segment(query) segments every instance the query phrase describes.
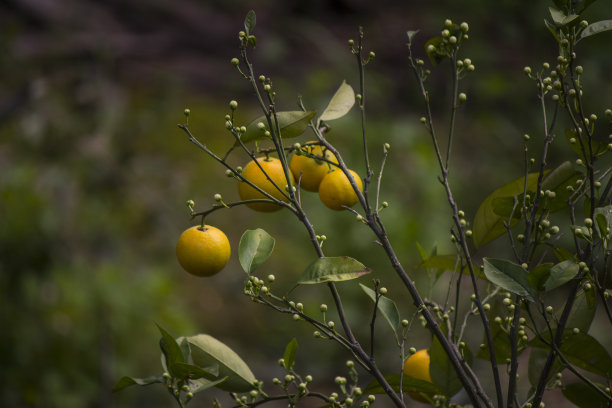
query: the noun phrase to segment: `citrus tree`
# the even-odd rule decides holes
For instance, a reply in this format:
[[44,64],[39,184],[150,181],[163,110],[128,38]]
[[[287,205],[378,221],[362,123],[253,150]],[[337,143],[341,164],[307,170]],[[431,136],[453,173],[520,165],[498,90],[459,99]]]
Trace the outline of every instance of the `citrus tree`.
[[[230,101],[225,121],[229,149],[223,154],[210,150],[189,126],[190,109],[185,109],[185,122],[178,126],[198,149],[225,168],[226,174],[237,185],[240,201],[227,201],[218,193],[212,207],[196,211],[193,200],[186,203],[197,224],[180,235],[176,249],[179,264],[189,273],[203,278],[221,272],[230,257],[230,245],[224,233],[208,223],[214,213],[222,214],[244,205],[256,212],[290,212],[309,237],[313,259],[294,285],[315,285],[331,294],[333,305],[321,304],[317,313],[309,313],[291,292],[279,293],[275,290],[276,277],[261,266],[272,254],[276,240],[262,228],[244,232],[236,254],[246,275],[243,293],[255,303],[312,326],[316,338],[330,340],[354,357],[346,363],[347,375],[335,377],[336,392],[319,392],[312,387],[312,376],[299,373],[294,365],[298,346],[295,338],[288,343],[279,362],[283,378],[258,379],[238,353],[208,333],[176,338],[161,327],[162,374],[144,378],[122,377],[114,390],[133,385],[165,384],[179,406],[186,406],[196,393],[215,388],[229,392],[235,406],[252,407],[280,400],[292,407],[308,399],[318,406],[370,406],[382,393],[393,406],[406,407],[414,400],[440,407],[540,407],[545,393],[558,388],[569,402],[582,407],[611,407],[612,358],[607,348],[588,332],[596,316],[612,327],[612,312],[608,301],[612,260],[612,168],[610,159],[612,110],[600,107],[588,112],[585,103],[591,90],[582,88],[584,69],[577,59],[581,41],[612,28],[612,20],[589,23],[580,16],[593,0],[556,0],[545,22],[558,47],[558,58],[537,68],[524,67],[526,81],[531,81],[541,115],[541,131],[521,136],[523,171],[488,195],[470,220],[456,200],[449,177],[456,116],[468,98],[459,84],[476,69],[474,63],[460,53],[469,36],[469,24],[445,20],[439,36],[425,41],[424,58],[419,58],[413,46],[419,31],[407,31],[407,56],[423,102],[422,124],[429,135],[439,167],[438,180],[448,199],[451,220],[450,239],[456,251],[444,254],[422,250],[417,272],[427,274],[439,284],[448,286],[441,298],[423,295],[400,260],[386,230],[383,213],[388,206],[380,186],[391,145],[367,138],[365,70],[376,54],[365,50],[363,31],[347,45],[355,57],[359,74],[357,90],[343,81],[325,109],[319,114],[298,97],[298,110],[278,111],[272,78],[256,74],[249,54],[256,46],[254,11],[249,12],[239,33],[240,57],[230,60],[240,76],[249,83],[262,114],[246,125],[236,122],[237,101]],[[355,217],[383,250],[393,270],[417,310],[408,314],[390,298],[382,281],[360,279],[372,270],[355,258],[324,252],[325,235],[320,235],[300,197],[304,191],[317,192],[323,205],[343,216]],[[331,122],[346,115],[355,105],[360,115],[364,174],[350,169],[340,147],[330,142]],[[450,69],[450,115],[446,124],[435,120],[427,81],[433,69]],[[355,322],[348,318],[336,284],[351,280],[372,303],[371,316]],[[397,347],[397,362],[376,360],[374,342],[378,319],[389,325],[395,336],[385,339],[386,347]],[[430,347],[418,350],[406,343],[407,335],[415,321],[431,331]],[[556,167],[549,167],[551,144],[568,143],[573,154]],[[466,341],[468,331],[482,330],[482,342],[475,348]],[[355,334],[355,325],[370,325],[366,339]],[[528,376],[530,389],[519,389],[518,375]],[[311,141],[302,144],[289,141],[307,132]],[[563,302],[553,307],[551,298],[562,290]],[[499,246],[481,247],[495,240],[505,243]],[[231,163],[242,159],[243,168]],[[329,319],[332,309],[338,321]]]

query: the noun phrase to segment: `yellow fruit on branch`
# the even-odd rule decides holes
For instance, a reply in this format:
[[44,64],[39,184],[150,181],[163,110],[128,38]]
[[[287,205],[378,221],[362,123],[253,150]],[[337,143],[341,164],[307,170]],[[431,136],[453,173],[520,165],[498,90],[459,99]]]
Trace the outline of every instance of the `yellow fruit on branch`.
[[[413,378],[429,382],[432,382],[430,375],[430,357],[427,349],[421,349],[408,358],[405,362],[403,369],[403,374]],[[423,402],[429,402],[421,393],[415,392],[410,392],[409,394],[411,398]]]
[[210,225],[201,226],[199,225],[190,228],[184,231],[179,238],[176,248],[176,253],[178,261],[185,271],[193,275],[200,277],[206,277],[214,275],[222,270],[229,260],[231,251],[229,242],[227,236],[219,229]]
[[[348,178],[340,169],[327,173],[319,185],[319,196],[324,205],[333,210],[341,210],[345,207],[351,207],[359,201],[358,197],[353,188]],[[363,184],[361,179],[357,173],[352,170],[349,170],[353,177],[360,191],[363,191]]]
[[[290,163],[290,169],[296,180],[299,180],[300,186],[305,190],[314,192],[318,191],[319,186],[322,180],[330,170],[330,164],[323,160],[319,160],[315,158],[309,157],[303,154],[294,154]],[[323,148],[319,145],[308,145],[313,142],[309,142],[301,149],[312,155],[320,157],[337,164],[337,159],[330,150],[323,152]]]
[[[276,158],[267,158],[261,157],[254,161],[249,162],[244,168],[242,174],[244,178],[275,198],[285,202],[290,201],[283,193],[286,193],[287,180],[284,173],[282,164],[280,160]],[[240,181],[238,185],[239,196],[242,200],[265,199],[269,198],[245,182]],[[246,205],[254,210],[262,212],[273,212],[281,209],[282,206],[272,203],[260,202],[262,203],[247,203]],[[289,171],[289,176],[293,185],[295,182],[293,175]],[[281,193],[278,188],[283,189]],[[260,168],[257,163],[262,167]]]

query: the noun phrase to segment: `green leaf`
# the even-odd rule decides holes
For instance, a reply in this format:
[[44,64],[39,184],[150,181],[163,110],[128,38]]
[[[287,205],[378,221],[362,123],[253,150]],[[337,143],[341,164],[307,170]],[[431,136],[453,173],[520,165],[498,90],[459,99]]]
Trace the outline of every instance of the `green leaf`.
[[[583,382],[579,382],[567,385],[562,388],[563,395],[572,403],[581,408],[609,408],[609,401],[602,395],[591,388],[590,386]],[[596,384],[598,388],[605,392],[605,386],[601,384]]]
[[563,12],[552,7],[548,7],[553,21],[557,27],[561,27],[575,23],[580,16],[576,14],[566,15]]
[[207,378],[218,378],[218,364],[210,367],[204,368],[186,363],[175,363],[173,366],[175,373],[176,378],[186,379],[187,378],[192,379],[196,379],[204,377]]
[[[402,378],[402,390],[405,392],[419,392],[433,395],[437,394],[441,394],[441,391],[433,384],[427,381],[414,378],[409,376],[403,375]],[[363,391],[364,394],[385,394],[383,387],[375,380],[367,385]],[[391,374],[384,377],[387,382],[396,392],[399,391],[400,378],[400,374]]]
[[217,387],[221,383],[227,380],[228,377],[224,377],[217,380],[212,381],[204,378],[193,379],[189,381],[187,385],[189,388],[189,392],[192,392],[194,394],[205,390],[210,388]]
[[233,350],[223,343],[211,336],[206,334],[200,334],[186,338],[190,345],[193,362],[200,367],[208,367],[216,364],[219,367],[218,372],[219,377],[227,377],[227,379],[216,386],[220,389],[231,392],[246,392],[253,389],[253,383],[256,379],[249,367]]
[[298,343],[296,339],[297,338],[293,338],[287,345],[285,349],[283,358],[285,370],[289,371],[293,367],[298,347]]
[[116,392],[121,390],[127,387],[134,385],[144,386],[156,383],[163,383],[163,378],[160,376],[152,376],[142,379],[125,376],[118,381],[112,389],[112,392]]
[[532,287],[539,292],[545,291],[545,284],[548,279],[550,275],[550,269],[555,265],[552,263],[544,263],[535,267],[528,272],[527,279],[531,287]]
[[[284,138],[292,138],[301,135],[308,126],[310,121],[315,115],[317,111],[311,110],[309,111],[287,111],[277,112],[276,116],[278,119],[278,125],[280,129],[281,136]],[[265,133],[266,129],[271,131],[268,127],[268,122],[265,116],[262,115],[254,120],[248,125],[245,133],[241,135],[241,141],[244,143],[265,139]],[[276,123],[273,116],[271,122],[276,131]],[[262,122],[266,127],[262,129],[257,125]]]
[[484,258],[484,272],[488,280],[506,290],[524,297],[530,301],[534,302],[537,295],[535,291],[531,286],[527,278],[527,272],[520,266],[509,261],[501,259]]
[[259,228],[255,230],[247,230],[242,236],[239,245],[239,261],[243,269],[247,274],[251,274],[254,270],[267,260],[274,248],[275,242],[274,238],[268,234],[265,230]]
[[572,328],[577,328],[583,332],[587,333],[595,316],[597,301],[596,303],[595,291],[592,290],[588,291],[580,290],[576,296],[565,327]]
[[[441,37],[433,37],[426,42],[424,46],[431,63],[435,66],[448,56],[441,52],[439,48],[443,45],[443,41]],[[434,46],[433,52],[428,49],[430,45]]]
[[246,34],[248,36],[252,35],[254,28],[256,24],[256,15],[254,11],[255,10],[250,10],[247,14],[244,21],[244,25]]
[[573,192],[568,190],[566,186],[575,186],[576,181],[582,177],[582,172],[575,167],[573,163],[566,161],[545,175],[542,181],[541,189],[545,191],[549,190],[555,193],[555,197],[553,198],[544,197],[541,203],[541,207],[549,212],[555,212],[567,207],[567,203],[568,199]]
[[[495,213],[493,203],[496,198],[517,196],[524,193],[525,182],[525,178],[523,177],[506,184],[492,192],[481,204],[475,216],[473,224],[473,241],[476,246],[481,246],[493,240],[506,232],[504,222],[508,221],[506,217],[501,217]],[[535,191],[539,173],[530,173],[527,178],[527,191]],[[511,226],[515,224],[518,221],[512,221]]]
[[[381,295],[378,301],[377,308],[391,327],[393,331],[396,331],[400,323],[400,317],[398,309],[395,303],[389,298]],[[376,302],[376,292],[373,290],[362,284],[360,284],[361,289],[368,295],[373,302]]]
[[335,93],[327,106],[319,118],[318,123],[322,121],[329,121],[340,118],[347,114],[353,106],[355,102],[355,94],[352,87],[344,81],[342,83]]
[[[508,334],[495,322],[491,322],[490,324],[493,343],[493,347],[495,354],[497,363],[499,364],[511,357],[511,347]],[[484,344],[488,347],[479,350],[477,357],[486,360],[490,360],[490,354],[488,345],[485,337],[481,343]],[[524,349],[520,349],[518,351],[520,352]]]
[[[564,357],[573,365],[577,367],[598,375],[610,378],[612,374],[612,359],[606,349],[594,338],[588,334],[583,332],[574,333],[571,329],[563,331],[562,342],[559,348]],[[534,347],[543,348],[548,349],[548,345],[536,338],[529,343]],[[545,339],[550,340],[550,334],[546,331],[543,335]]]
[[578,40],[598,34],[605,31],[612,30],[612,20],[605,20],[590,24],[580,33]]
[[[535,388],[537,387],[540,378],[544,370],[545,364],[549,353],[549,349],[531,347],[528,364],[528,378],[531,385]],[[560,360],[556,357],[547,379],[547,383],[554,380],[557,373],[562,371],[564,367]]]
[[307,267],[298,280],[298,284],[314,284],[335,281],[343,281],[355,279],[371,272],[371,270],[355,259],[345,256],[339,257],[327,257],[319,258]]
[[[438,339],[435,336],[429,349],[430,359],[430,375],[433,382],[440,390],[442,394],[451,397],[459,391],[462,387],[461,381],[457,375],[450,360],[441,345]],[[464,356],[469,365],[471,363],[472,357],[468,348],[464,348],[466,352]]]
[[600,207],[595,209],[594,214],[596,228],[600,237],[604,240],[612,240],[612,205],[609,205],[605,207]]
[[567,260],[559,263],[553,266],[550,270],[550,274],[549,278],[545,281],[545,291],[549,291],[558,287],[564,284],[574,278],[579,271],[579,267],[577,263],[572,260]]
[[178,373],[175,369],[175,364],[180,363],[185,363],[187,358],[184,353],[184,351],[175,339],[164,329],[158,324],[156,324],[162,336],[160,340],[160,346],[169,372],[172,376],[179,377]]

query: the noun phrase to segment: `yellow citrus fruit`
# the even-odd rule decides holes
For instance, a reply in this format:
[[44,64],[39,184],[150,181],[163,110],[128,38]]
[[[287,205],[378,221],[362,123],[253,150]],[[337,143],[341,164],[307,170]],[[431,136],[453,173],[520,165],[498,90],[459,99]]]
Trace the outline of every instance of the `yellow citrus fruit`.
[[[249,162],[243,169],[242,176],[275,198],[286,202],[289,200],[273,184],[284,191],[287,185],[287,181],[283,169],[281,161],[276,158],[267,158],[261,157],[256,160],[266,173],[264,174],[255,161]],[[266,196],[244,182],[239,182],[238,187],[239,195],[242,200],[261,199],[267,199]],[[247,206],[254,210],[264,212],[275,212],[283,207],[272,203],[248,203]],[[293,175],[289,171],[289,175],[293,184],[295,183]],[[274,184],[265,176],[267,174],[274,183]]]
[[184,231],[179,238],[176,248],[177,259],[185,271],[193,275],[201,277],[206,277],[214,275],[223,269],[229,260],[231,251],[229,242],[226,235],[222,231],[215,227],[208,225],[203,227],[198,225],[190,228]]
[[[330,170],[330,166],[327,162],[310,157],[294,154],[290,163],[290,168],[296,180],[299,180],[301,187],[306,190],[316,192],[321,181]],[[309,146],[308,143],[305,147],[307,152],[311,154],[325,159],[337,164],[337,160],[331,151],[327,150],[323,153],[323,148],[319,145]]]
[[[431,383],[432,382],[429,369],[430,363],[430,357],[427,349],[421,349],[408,358],[405,362],[403,369],[404,374],[413,378],[426,381]],[[417,392],[410,392],[409,394],[411,398],[423,402],[427,402],[429,401]]]
[[[326,174],[319,186],[319,195],[322,202],[331,209],[336,210],[342,210],[344,206],[351,207],[358,202],[358,197],[353,189],[347,176],[340,170],[336,170]],[[362,181],[358,174],[352,170],[349,170],[360,190],[363,191],[363,186]]]

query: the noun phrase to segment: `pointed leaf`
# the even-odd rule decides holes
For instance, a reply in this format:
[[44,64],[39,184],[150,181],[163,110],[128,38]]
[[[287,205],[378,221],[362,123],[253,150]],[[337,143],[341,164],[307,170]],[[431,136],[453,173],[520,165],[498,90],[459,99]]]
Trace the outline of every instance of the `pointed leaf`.
[[578,40],[598,34],[605,31],[612,30],[612,20],[604,20],[588,25],[581,33]]
[[564,284],[569,281],[576,276],[579,271],[579,267],[577,263],[572,260],[567,260],[559,263],[553,266],[550,270],[550,276],[546,281],[544,286],[546,291],[549,291],[558,287]]
[[[583,332],[575,333],[570,329],[564,331],[562,338],[562,342],[559,348],[564,357],[573,365],[577,367],[598,375],[610,378],[612,374],[612,359],[605,347],[600,344],[597,340],[588,334]],[[529,343],[534,347],[543,348],[548,349],[548,345],[536,338]],[[543,335],[549,341],[551,337],[546,331]]]
[[484,272],[488,280],[504,289],[524,297],[530,301],[534,301],[537,295],[535,291],[528,282],[527,273],[522,267],[509,261],[501,259],[484,258]]
[[578,179],[583,177],[581,171],[575,167],[573,163],[566,161],[553,170],[546,174],[542,181],[541,189],[545,191],[549,190],[555,193],[555,197],[553,199],[545,197],[541,203],[542,208],[543,208],[549,212],[555,212],[565,208],[568,206],[567,202],[572,192],[567,189],[567,186],[575,186]]
[[[462,388],[462,384],[451,362],[439,341],[436,337],[434,337],[429,351],[430,357],[430,375],[433,382],[445,396],[451,397],[457,393]],[[472,356],[470,350],[466,347],[464,350],[464,357],[468,364],[471,364],[472,360]]]
[[[505,217],[501,217],[495,213],[493,203],[496,198],[517,196],[524,193],[525,182],[525,178],[523,177],[506,184],[492,192],[481,204],[475,216],[473,226],[473,241],[476,246],[481,246],[493,240],[506,232],[504,223],[509,220]],[[527,191],[535,191],[537,185],[538,173],[530,173],[527,178]],[[513,225],[518,221],[516,220],[510,224]]]
[[533,287],[536,291],[541,292],[545,290],[545,284],[550,276],[550,269],[555,265],[551,262],[538,265],[528,272],[527,279],[531,287]]
[[295,337],[286,346],[283,358],[285,370],[289,371],[293,367],[298,347],[298,343]]
[[314,284],[335,281],[343,281],[355,279],[371,272],[371,270],[355,259],[345,256],[339,257],[324,257],[318,259],[308,266],[299,279],[297,284]]
[[[544,370],[545,365],[549,352],[549,350],[542,348],[531,347],[528,364],[528,378],[531,385],[535,388],[539,382],[541,376]],[[562,362],[556,357],[547,379],[547,383],[555,379],[556,374],[564,369]]]
[[[393,331],[396,331],[400,323],[400,317],[398,309],[395,303],[390,299],[384,296],[380,296],[378,301],[377,308],[391,327]],[[362,284],[360,284],[361,289],[368,295],[373,302],[376,302],[376,292],[373,290]]]
[[175,363],[173,366],[176,378],[185,379],[197,379],[201,378],[212,379],[217,379],[219,370],[218,365],[214,365],[210,367],[203,368],[198,366],[186,363]]
[[[402,390],[405,392],[419,392],[433,395],[442,393],[434,384],[427,381],[414,378],[409,376],[403,375],[402,378]],[[367,385],[363,391],[364,394],[385,394],[383,387],[375,380]],[[396,392],[399,391],[400,378],[400,374],[391,374],[384,377],[387,382]]]
[[125,376],[118,381],[112,389],[112,392],[116,392],[133,385],[137,385],[144,386],[156,383],[163,383],[163,378],[160,376],[152,376],[142,379]]
[[[317,112],[312,110],[310,111],[289,111],[277,112],[278,124],[281,133],[281,137],[286,138],[292,138],[301,135],[308,126],[310,121]],[[265,139],[265,130],[273,131],[268,128],[268,123],[265,116],[260,116],[247,125],[247,129],[245,133],[241,135],[241,141],[244,143]],[[275,132],[276,128],[274,117],[271,120]],[[259,123],[263,123],[266,128],[260,128]]]
[[571,328],[577,328],[581,331],[587,333],[594,318],[597,304],[594,290],[586,291],[580,289],[575,299],[566,324],[566,327]]
[[201,334],[187,337],[190,345],[193,362],[200,367],[208,367],[216,364],[219,368],[219,376],[229,378],[216,386],[220,389],[231,392],[246,392],[253,388],[253,383],[256,379],[249,367],[233,350],[223,343],[211,336],[206,334]]
[[608,240],[612,239],[612,205],[607,205],[609,206],[596,208],[594,217],[595,219],[595,224],[599,235],[602,240]]
[[268,259],[274,249],[275,241],[273,237],[268,234],[265,230],[259,228],[255,230],[247,230],[242,236],[239,245],[239,261],[243,269],[247,274],[251,274],[255,269]]
[[255,10],[250,10],[247,14],[244,21],[244,25],[246,34],[248,36],[252,35],[254,28],[256,24],[256,15],[254,11]]
[[333,96],[328,105],[320,116],[319,121],[328,121],[340,118],[347,114],[353,106],[355,102],[355,94],[352,87],[345,82],[344,80]]
[[174,338],[167,331],[157,324],[157,326],[162,336],[160,340],[160,347],[162,351],[165,358],[165,362],[167,366],[169,373],[174,376],[178,376],[174,368],[176,363],[185,363],[186,361],[185,355],[183,354],[183,350]]
[[[562,388],[563,395],[572,403],[581,408],[608,408],[610,405],[608,399],[590,387],[590,386],[583,382],[579,382],[567,385]],[[601,390],[605,392],[606,387],[601,384],[596,384]]]
[[203,378],[193,379],[188,382],[189,392],[192,392],[194,394],[205,390],[211,388],[216,387],[223,382],[227,380],[228,377],[224,377],[217,380],[213,381]]

